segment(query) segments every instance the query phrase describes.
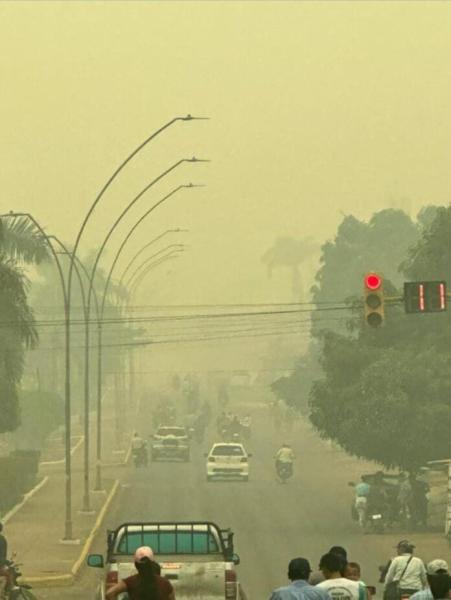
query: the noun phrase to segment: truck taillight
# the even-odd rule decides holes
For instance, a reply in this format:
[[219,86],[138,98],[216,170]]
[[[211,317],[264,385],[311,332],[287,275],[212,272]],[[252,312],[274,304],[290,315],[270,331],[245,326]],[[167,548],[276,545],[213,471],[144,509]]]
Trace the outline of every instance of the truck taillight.
[[106,576],[106,586],[107,588],[118,583],[118,572],[119,571],[115,570],[114,571],[110,571]]
[[215,462],[215,458],[213,457],[209,457],[208,460],[208,462],[213,463]]
[[229,569],[225,571],[225,596],[226,600],[235,600],[237,595],[237,576],[234,570]]

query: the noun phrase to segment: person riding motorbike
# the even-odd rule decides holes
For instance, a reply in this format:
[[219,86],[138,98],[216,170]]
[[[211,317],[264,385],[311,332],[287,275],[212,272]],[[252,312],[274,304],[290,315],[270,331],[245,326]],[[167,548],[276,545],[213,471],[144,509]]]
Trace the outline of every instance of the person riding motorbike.
[[146,444],[144,440],[141,438],[137,432],[135,432],[131,443],[132,448],[132,452],[134,460],[136,466],[140,460],[146,465],[148,460]]
[[293,462],[295,457],[292,449],[289,444],[285,443],[281,447],[277,452],[275,458],[276,460],[275,465],[277,474],[280,475],[281,468],[287,468],[289,471],[289,475],[291,476],[293,472]]

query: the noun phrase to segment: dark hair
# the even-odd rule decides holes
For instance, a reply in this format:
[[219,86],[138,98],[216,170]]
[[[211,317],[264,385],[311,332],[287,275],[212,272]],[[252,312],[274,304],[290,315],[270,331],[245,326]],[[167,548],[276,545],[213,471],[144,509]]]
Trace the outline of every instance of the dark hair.
[[449,574],[445,573],[440,573],[432,576],[428,576],[428,580],[431,591],[434,599],[439,600],[446,598],[451,588],[451,578]]
[[345,562],[343,561],[343,557],[333,553],[329,552],[321,557],[319,567],[322,570],[326,570],[330,572],[338,572],[342,573],[345,567]]
[[147,557],[143,557],[140,561],[134,562],[139,576],[139,582],[137,590],[137,597],[141,600],[160,600],[160,594],[157,582],[157,565]]
[[334,546],[330,548],[329,553],[332,554],[337,555],[345,559],[346,562],[347,560],[347,552],[343,547],[339,546]]
[[301,579],[307,581],[311,573],[311,568],[307,561],[303,559],[294,559],[289,563],[288,572],[288,578],[293,581]]

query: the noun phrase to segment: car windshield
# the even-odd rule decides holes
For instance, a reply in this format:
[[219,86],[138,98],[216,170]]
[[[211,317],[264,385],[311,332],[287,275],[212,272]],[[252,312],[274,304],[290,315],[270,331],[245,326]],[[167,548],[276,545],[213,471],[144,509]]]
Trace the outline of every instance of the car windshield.
[[163,427],[158,429],[157,434],[157,435],[164,436],[174,436],[181,437],[186,435],[186,433],[184,429],[179,427]]
[[214,448],[212,452],[212,456],[243,456],[244,452],[242,447],[237,445],[219,445]]

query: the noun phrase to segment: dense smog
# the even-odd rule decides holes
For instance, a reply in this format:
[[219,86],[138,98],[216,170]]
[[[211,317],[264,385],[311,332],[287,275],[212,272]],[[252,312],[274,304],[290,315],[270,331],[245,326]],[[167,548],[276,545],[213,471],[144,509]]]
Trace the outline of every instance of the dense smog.
[[0,334],[0,600],[444,600],[451,597],[451,321],[448,310],[451,276],[451,113],[450,108],[451,2],[321,1],[14,1],[0,1],[1,94]]

